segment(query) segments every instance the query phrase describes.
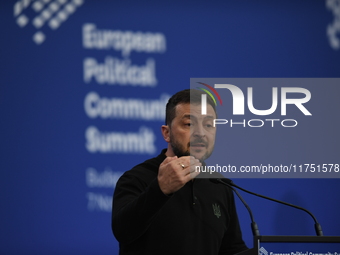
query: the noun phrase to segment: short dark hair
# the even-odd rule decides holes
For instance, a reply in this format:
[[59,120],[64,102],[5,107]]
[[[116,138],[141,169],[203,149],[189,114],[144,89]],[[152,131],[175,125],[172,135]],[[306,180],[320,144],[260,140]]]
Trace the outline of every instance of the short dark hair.
[[[201,95],[206,93],[200,90],[194,89],[186,89],[181,91],[180,91],[175,94],[169,99],[167,104],[166,105],[166,115],[165,124],[170,126],[173,120],[176,116],[176,106],[179,104],[188,104],[192,103],[196,104],[201,104]],[[210,96],[207,96],[207,103],[211,105],[216,113],[216,108],[214,103]]]

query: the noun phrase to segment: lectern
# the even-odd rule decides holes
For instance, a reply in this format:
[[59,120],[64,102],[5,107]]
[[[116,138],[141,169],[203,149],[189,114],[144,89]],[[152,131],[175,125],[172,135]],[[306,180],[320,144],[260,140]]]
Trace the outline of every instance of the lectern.
[[254,248],[248,250],[237,254],[238,255],[340,255],[340,236],[254,236]]

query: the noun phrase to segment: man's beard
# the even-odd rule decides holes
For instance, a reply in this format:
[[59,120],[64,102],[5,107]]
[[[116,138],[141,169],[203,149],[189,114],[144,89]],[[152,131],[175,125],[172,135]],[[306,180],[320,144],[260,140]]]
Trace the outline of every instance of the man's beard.
[[[208,145],[207,142],[199,138],[197,138],[191,142],[188,143],[185,149],[184,146],[176,140],[170,131],[170,144],[174,153],[177,157],[187,156],[191,156],[190,152],[190,148],[189,150],[191,144],[202,143],[206,146],[207,149]],[[209,152],[207,151],[204,156],[200,159],[199,159],[202,163],[205,159],[209,158],[212,152]]]
[[190,143],[187,144],[187,149],[185,150],[181,144],[175,139],[174,138],[172,134],[170,132],[170,144],[175,155],[178,157],[186,156],[190,156],[190,150],[189,152]]

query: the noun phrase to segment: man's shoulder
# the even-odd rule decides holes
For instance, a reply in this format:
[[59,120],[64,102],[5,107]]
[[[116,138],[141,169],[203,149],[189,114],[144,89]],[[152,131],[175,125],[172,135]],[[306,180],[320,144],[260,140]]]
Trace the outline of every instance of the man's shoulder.
[[148,159],[132,168],[124,173],[123,176],[137,177],[138,179],[153,178],[158,174],[159,165],[161,164],[166,157],[163,149],[162,152],[157,156],[153,158]]
[[157,156],[153,158],[151,158],[133,167],[130,171],[148,170],[154,172],[158,172],[159,165],[163,162],[166,157],[163,149],[162,152]]

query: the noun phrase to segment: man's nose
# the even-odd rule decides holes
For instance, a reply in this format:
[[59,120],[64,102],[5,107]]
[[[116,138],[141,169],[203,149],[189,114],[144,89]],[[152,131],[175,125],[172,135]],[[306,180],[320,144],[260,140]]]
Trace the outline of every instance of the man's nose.
[[199,124],[197,126],[196,124],[193,128],[193,136],[198,137],[204,137],[205,135],[205,130],[203,126],[204,125]]

